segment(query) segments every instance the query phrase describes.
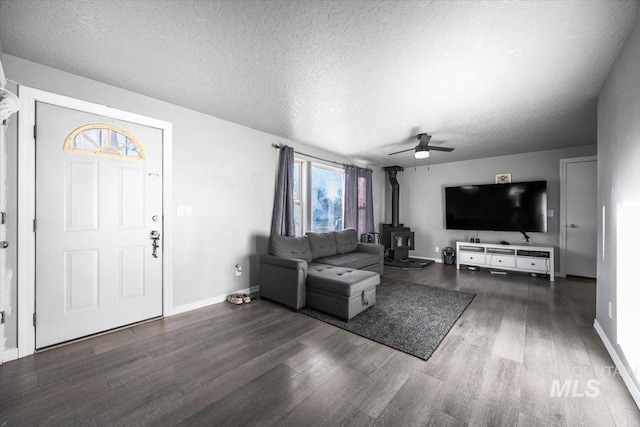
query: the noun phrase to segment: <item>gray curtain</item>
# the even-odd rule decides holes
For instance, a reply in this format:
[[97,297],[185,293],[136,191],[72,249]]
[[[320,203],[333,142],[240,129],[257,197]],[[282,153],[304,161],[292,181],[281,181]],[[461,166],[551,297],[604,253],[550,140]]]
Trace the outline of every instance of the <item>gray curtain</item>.
[[294,152],[293,148],[284,145],[280,150],[278,172],[272,220],[271,235],[295,236],[294,215],[293,190],[293,178]]
[[345,228],[353,228],[357,230],[359,236],[374,231],[373,205],[372,182],[372,170],[360,168],[352,165],[347,165],[345,168],[345,199],[344,220]]
[[[353,228],[358,230],[358,176],[357,167],[352,165],[344,165],[345,177],[344,202],[344,228]],[[358,232],[358,236],[362,233]]]

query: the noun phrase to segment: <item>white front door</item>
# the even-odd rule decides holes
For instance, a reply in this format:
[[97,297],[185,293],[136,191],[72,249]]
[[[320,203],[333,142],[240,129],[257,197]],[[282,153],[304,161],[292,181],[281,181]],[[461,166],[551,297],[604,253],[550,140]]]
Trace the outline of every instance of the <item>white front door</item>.
[[37,139],[36,144],[36,348],[41,348],[162,315],[162,239],[155,250],[150,235],[152,231],[162,232],[162,130],[39,102],[36,106]]
[[6,209],[6,167],[7,163],[6,152],[6,124],[0,122],[0,214],[2,216],[0,220],[0,366],[3,362],[3,358],[5,342],[5,307],[4,303],[6,264],[6,248],[3,247],[9,243],[5,243],[6,237],[5,213]]
[[597,251],[597,163],[594,159],[589,161],[572,162],[566,164],[566,253],[566,274],[594,278],[596,277]]

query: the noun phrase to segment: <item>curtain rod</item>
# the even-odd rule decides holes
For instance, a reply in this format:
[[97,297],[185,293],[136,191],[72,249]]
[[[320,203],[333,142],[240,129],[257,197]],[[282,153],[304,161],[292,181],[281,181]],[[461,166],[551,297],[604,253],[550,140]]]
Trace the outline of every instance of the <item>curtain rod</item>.
[[[342,166],[354,166],[343,163],[341,163],[311,155],[300,152],[294,150],[295,153],[308,157],[326,162],[327,162]],[[276,144],[272,144],[272,148],[273,147],[277,149],[282,149],[284,145]],[[365,169],[371,170],[372,169],[366,168],[362,168]]]

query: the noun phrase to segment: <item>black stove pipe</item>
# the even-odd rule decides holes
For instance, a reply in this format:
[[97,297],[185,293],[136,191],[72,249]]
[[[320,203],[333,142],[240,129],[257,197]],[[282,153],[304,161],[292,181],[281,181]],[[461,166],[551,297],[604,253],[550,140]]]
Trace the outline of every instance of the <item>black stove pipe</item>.
[[398,172],[403,170],[403,168],[398,166],[384,167],[388,174],[388,178],[392,188],[391,199],[392,197],[392,218],[391,227],[399,227],[399,185],[398,181],[396,177]]
[[392,227],[399,227],[399,184],[396,178],[396,172],[389,172],[389,180],[391,184],[392,188]]

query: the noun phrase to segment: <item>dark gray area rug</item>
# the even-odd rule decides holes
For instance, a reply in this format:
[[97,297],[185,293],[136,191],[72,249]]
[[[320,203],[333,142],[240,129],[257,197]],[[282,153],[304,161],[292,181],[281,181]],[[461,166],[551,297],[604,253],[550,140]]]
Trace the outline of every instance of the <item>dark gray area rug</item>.
[[386,345],[424,360],[428,359],[475,296],[475,294],[408,282],[383,278],[376,291],[377,302],[375,306],[364,311],[347,322],[328,314],[323,313],[307,307],[300,309],[300,312],[330,324]]

